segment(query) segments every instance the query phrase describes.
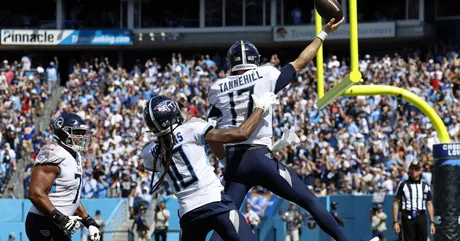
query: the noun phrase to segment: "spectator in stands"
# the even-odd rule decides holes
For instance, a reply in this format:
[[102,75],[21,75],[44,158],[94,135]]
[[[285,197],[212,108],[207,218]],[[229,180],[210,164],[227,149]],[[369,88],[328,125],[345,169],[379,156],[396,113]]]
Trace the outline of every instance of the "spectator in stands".
[[9,187],[8,190],[8,194],[7,198],[10,199],[16,199],[16,197],[14,195],[14,191],[13,187]]
[[33,152],[33,147],[32,140],[35,134],[35,127],[30,119],[28,119],[22,129],[22,147],[24,151],[26,156],[29,156],[29,153]]
[[291,15],[292,19],[294,25],[298,25],[302,23],[302,12],[298,6],[297,6],[291,11]]
[[340,226],[344,227],[344,223],[342,219],[339,215],[337,210],[338,208],[338,203],[335,201],[334,200],[331,204],[331,208],[330,212],[334,218]]
[[245,217],[246,221],[250,226],[254,231],[256,227],[257,227],[260,222],[260,218],[258,214],[252,210],[251,205],[250,203],[247,203],[245,213],[243,213],[244,217]]
[[302,221],[302,216],[300,212],[296,209],[296,207],[295,203],[291,202],[290,203],[289,208],[285,212],[280,214],[281,219],[285,222],[286,222],[286,233],[285,240],[288,241],[298,241],[300,240],[299,227],[301,227]]
[[49,91],[51,94],[52,88],[57,80],[58,68],[58,58],[56,57],[54,57],[54,61],[51,61],[48,68],[46,69],[47,79],[49,86]]
[[147,203],[147,207],[148,206],[151,204],[152,200],[152,194],[150,194],[149,189],[147,186],[143,188],[142,189],[142,194],[139,195],[140,198],[142,202]]
[[139,207],[139,211],[135,219],[135,222],[133,223],[133,227],[135,224],[136,228],[135,237],[135,241],[150,241],[151,239],[148,234],[150,228],[145,218],[145,212],[146,208],[142,205]]
[[155,227],[154,231],[155,241],[166,241],[167,239],[167,234],[169,226],[169,221],[170,213],[166,208],[166,202],[162,201],[157,207],[154,215]]
[[372,237],[379,237],[381,241],[386,241],[386,238],[384,233],[387,231],[386,223],[387,215],[383,212],[383,208],[382,204],[377,204],[376,206],[372,208],[371,213],[371,223]]
[[121,183],[122,189],[121,194],[123,198],[126,198],[132,195],[133,195],[134,189],[135,191],[136,184],[132,179],[131,181],[130,175],[125,175],[124,178],[123,182]]

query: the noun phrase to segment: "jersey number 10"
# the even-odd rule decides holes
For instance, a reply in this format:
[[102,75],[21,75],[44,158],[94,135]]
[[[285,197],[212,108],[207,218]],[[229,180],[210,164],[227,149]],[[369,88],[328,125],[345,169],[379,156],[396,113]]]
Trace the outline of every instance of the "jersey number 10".
[[[182,190],[195,183],[198,179],[189,160],[183,150],[182,145],[178,145],[173,151],[172,154],[173,156],[178,154],[179,158],[176,157],[176,160],[182,160],[183,163],[177,163],[173,161],[170,166],[170,168],[168,171],[168,175],[173,183],[174,189],[178,192]],[[154,158],[156,153],[156,148],[152,148],[150,151]],[[187,170],[178,170],[178,165],[183,167],[185,166]],[[165,164],[165,160],[161,160],[164,166]],[[180,136],[181,140],[183,138]],[[156,167],[153,168],[156,169]]]

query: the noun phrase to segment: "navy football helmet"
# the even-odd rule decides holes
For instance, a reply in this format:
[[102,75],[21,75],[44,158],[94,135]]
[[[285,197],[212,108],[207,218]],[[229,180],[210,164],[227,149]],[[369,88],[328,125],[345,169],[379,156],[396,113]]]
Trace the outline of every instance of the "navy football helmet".
[[155,96],[150,99],[144,108],[144,119],[148,127],[153,134],[157,137],[163,136],[171,132],[172,129],[183,123],[183,117],[179,107],[177,103],[171,99],[165,96]]
[[226,58],[232,72],[236,71],[253,69],[258,67],[260,63],[260,57],[259,53],[257,49],[253,44],[245,40],[241,40],[234,43],[230,48],[227,54],[227,58]]
[[76,114],[70,113],[64,113],[52,121],[53,137],[63,145],[70,148],[76,152],[82,152],[87,151],[90,141],[90,137],[87,133],[88,131],[88,127],[82,117]]

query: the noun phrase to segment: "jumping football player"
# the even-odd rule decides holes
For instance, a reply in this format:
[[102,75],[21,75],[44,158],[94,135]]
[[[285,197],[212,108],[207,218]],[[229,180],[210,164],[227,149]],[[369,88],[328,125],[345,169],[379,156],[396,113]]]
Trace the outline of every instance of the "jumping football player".
[[32,241],[50,241],[54,240],[71,241],[71,235],[77,231],[82,223],[88,228],[91,241],[100,241],[100,235],[99,226],[95,221],[87,212],[80,201],[80,194],[82,175],[82,155],[79,153],[87,151],[89,143],[88,127],[80,116],[70,113],[64,113],[53,121],[52,125],[54,137],[57,143],[43,146],[37,155],[33,169],[29,191],[28,198],[33,204],[27,216],[25,224],[25,228],[28,239]]
[[[218,158],[227,160],[224,174],[225,190],[230,196],[235,204],[239,208],[244,200],[246,193],[254,186],[258,185],[266,188],[275,194],[287,200],[294,202],[311,213],[321,229],[338,241],[349,241],[333,217],[321,204],[318,199],[298,177],[295,172],[276,160],[269,148],[272,144],[272,108],[260,123],[256,130],[247,141],[234,144],[227,144],[224,149],[222,145],[211,143],[210,148]],[[336,30],[343,21],[343,19],[334,24],[335,20],[331,19],[313,42],[304,49],[296,60],[284,66],[280,71],[271,65],[259,66],[260,56],[256,47],[248,41],[238,41],[231,46],[227,54],[227,60],[231,71],[231,75],[215,82],[210,88],[208,99],[210,106],[208,118],[217,122],[217,129],[237,128],[251,113],[253,104],[249,96],[253,94],[258,97],[267,92],[277,93],[291,82],[295,80],[297,75],[311,62],[328,34]],[[218,234],[214,233],[210,241],[219,240]]]
[[257,240],[249,225],[245,221],[244,216],[237,210],[230,197],[224,192],[224,188],[214,172],[214,168],[208,162],[205,147],[206,143],[224,143],[246,141],[258,125],[264,113],[269,107],[277,102],[275,94],[268,92],[259,99],[253,95],[255,109],[252,110],[252,114],[236,129],[216,130],[204,120],[193,118],[185,123],[177,103],[165,96],[157,96],[150,99],[144,110],[144,120],[150,130],[155,135],[156,140],[149,143],[142,149],[141,156],[144,160],[144,168],[154,173],[158,171],[163,173],[153,187],[151,182],[151,192],[153,192],[166,180],[173,190],[178,199],[180,206],[178,213],[180,218],[180,224],[182,232],[182,241],[204,241],[208,232],[213,230],[220,234],[223,239],[231,241]]

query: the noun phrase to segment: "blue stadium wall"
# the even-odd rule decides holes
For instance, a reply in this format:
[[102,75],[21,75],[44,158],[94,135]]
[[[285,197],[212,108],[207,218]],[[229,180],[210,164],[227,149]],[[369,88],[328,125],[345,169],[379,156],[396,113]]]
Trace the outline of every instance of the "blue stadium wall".
[[[8,240],[10,233],[14,232],[16,241],[28,241],[27,236],[25,232],[24,223],[28,212],[31,206],[31,202],[29,200],[19,199],[0,199],[0,240]],[[121,221],[120,217],[118,217],[121,213],[119,208],[122,203],[128,201],[125,199],[89,199],[87,200],[82,200],[83,204],[89,213],[94,216],[96,210],[100,210],[102,216],[106,221],[110,219],[111,223],[105,224],[116,228],[120,225]],[[77,241],[81,241],[81,235],[80,231],[73,235],[72,240]]]
[[[372,196],[368,195],[359,196],[343,195],[338,196],[320,197],[320,200],[326,208],[330,202],[335,201],[339,203],[339,214],[345,222],[343,229],[346,235],[352,240],[369,240],[371,237],[370,209],[372,208]],[[9,233],[14,232],[17,241],[24,241],[28,240],[24,230],[24,222],[31,204],[29,200],[16,199],[18,200],[1,199],[0,204],[0,240],[8,240]],[[271,200],[270,207],[266,209],[267,216],[263,217],[256,234],[260,240],[269,241],[284,241],[285,229],[285,223],[279,218],[279,211],[287,209],[289,202],[280,198],[273,196]],[[107,230],[116,230],[121,222],[119,216],[122,211],[119,208],[126,199],[91,199],[82,201],[90,214],[94,215],[95,211],[99,209],[104,219],[112,222]],[[331,240],[316,224],[306,210],[298,209],[302,212],[304,219],[302,230],[301,240],[318,241],[329,241]],[[167,207],[171,214],[169,230],[173,231],[168,234],[168,241],[179,241],[179,218],[176,214],[179,206],[176,198],[169,198],[167,201]],[[384,211],[388,216],[386,223],[388,229],[385,235],[389,241],[398,239],[392,228],[393,219],[392,216],[392,210],[393,196],[386,196],[383,203]],[[80,241],[80,232],[74,234],[72,240]]]

